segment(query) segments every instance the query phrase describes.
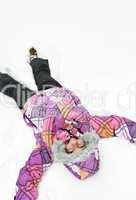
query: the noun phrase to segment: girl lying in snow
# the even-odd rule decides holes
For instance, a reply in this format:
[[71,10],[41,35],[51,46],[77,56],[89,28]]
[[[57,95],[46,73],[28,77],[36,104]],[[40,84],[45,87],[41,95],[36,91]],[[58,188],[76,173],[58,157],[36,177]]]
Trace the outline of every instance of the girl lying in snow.
[[[36,145],[25,164],[20,170],[16,185],[16,194],[14,198],[16,200],[36,200],[38,197],[38,186],[44,173],[51,165],[53,161],[62,162],[68,170],[74,174],[78,179],[84,179],[96,173],[99,168],[99,156],[98,143],[100,138],[108,138],[116,136],[121,136],[133,143],[136,143],[136,123],[126,118],[113,115],[109,116],[92,116],[81,103],[80,99],[76,96],[74,92],[68,89],[63,86],[51,76],[48,60],[42,59],[38,57],[37,52],[33,47],[29,51],[30,64],[32,68],[33,74],[39,91],[32,91],[15,80],[7,74],[0,74],[0,91],[16,100],[18,106],[22,111],[24,119],[28,126],[32,127],[33,129],[36,140]],[[19,93],[17,88],[21,88]]]

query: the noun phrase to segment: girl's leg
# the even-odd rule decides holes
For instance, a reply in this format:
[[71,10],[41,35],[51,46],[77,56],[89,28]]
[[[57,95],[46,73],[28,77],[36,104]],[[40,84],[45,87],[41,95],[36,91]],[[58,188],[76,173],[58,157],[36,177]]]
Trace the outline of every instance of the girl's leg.
[[28,97],[30,97],[33,93],[33,91],[25,87],[20,83],[14,79],[9,75],[5,73],[0,73],[0,92],[1,92],[6,95],[13,98],[16,102],[19,108],[22,109],[22,108]]
[[14,200],[37,200],[38,196],[38,186],[45,171],[49,168],[52,163],[52,159],[50,153],[45,147],[36,147],[32,152],[28,159],[23,168],[20,169],[19,176],[16,183],[17,190],[15,195]]
[[62,87],[60,83],[51,76],[51,72],[49,66],[48,60],[40,58],[37,57],[32,60],[31,60],[30,64],[32,68],[33,73],[36,84],[38,88],[38,90],[42,90],[50,88],[55,86]]

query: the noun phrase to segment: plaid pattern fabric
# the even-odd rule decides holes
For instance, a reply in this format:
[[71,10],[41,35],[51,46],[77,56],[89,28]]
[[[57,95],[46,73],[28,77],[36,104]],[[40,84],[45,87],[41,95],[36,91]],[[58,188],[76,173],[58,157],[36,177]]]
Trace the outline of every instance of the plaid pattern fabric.
[[43,131],[45,132],[41,132],[43,133],[41,134],[43,142],[48,144],[49,148],[50,146],[50,149],[53,143],[53,134],[52,133],[48,131]]
[[114,137],[112,136],[117,136],[128,140],[133,143],[135,143],[136,141],[136,122],[133,121],[124,117],[113,115],[109,116],[91,116],[90,120],[90,124],[93,129],[98,133],[100,137],[105,138]]
[[[33,128],[35,139],[36,137],[36,148],[32,152],[28,160],[25,165],[20,171],[18,179],[16,185],[16,196],[13,198],[16,200],[36,200],[38,197],[38,186],[42,176],[45,171],[49,168],[53,161],[53,153],[51,150],[52,144],[58,139],[63,141],[67,140],[70,134],[78,136],[83,133],[91,131],[93,128],[101,138],[108,138],[116,136],[124,138],[128,140],[133,143],[136,143],[136,122],[133,121],[126,118],[114,115],[108,116],[92,116],[85,108],[81,103],[80,99],[70,90],[66,88],[55,87],[44,91],[40,91],[36,94],[29,98],[24,107],[23,112],[23,116],[25,121],[29,126]],[[98,171],[100,162],[99,155],[99,150],[100,149],[96,148],[94,153],[91,153],[88,159],[84,161],[76,163],[71,163],[65,164],[65,167],[76,177],[82,180],[94,174]],[[67,124],[74,121],[76,124]],[[62,130],[65,128],[65,131]]]
[[52,163],[52,159],[48,150],[43,147],[36,147],[32,152],[29,157],[24,167],[20,169],[19,175],[16,184],[16,196],[13,198],[16,200],[36,200],[38,197],[38,186],[44,172],[50,167]]

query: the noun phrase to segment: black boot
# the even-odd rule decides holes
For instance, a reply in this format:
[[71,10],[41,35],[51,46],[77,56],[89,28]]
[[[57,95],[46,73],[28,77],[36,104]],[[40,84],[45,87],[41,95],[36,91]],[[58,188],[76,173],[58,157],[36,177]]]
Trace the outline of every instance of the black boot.
[[38,57],[38,55],[37,50],[33,47],[32,46],[29,50],[29,61],[30,63],[33,59]]

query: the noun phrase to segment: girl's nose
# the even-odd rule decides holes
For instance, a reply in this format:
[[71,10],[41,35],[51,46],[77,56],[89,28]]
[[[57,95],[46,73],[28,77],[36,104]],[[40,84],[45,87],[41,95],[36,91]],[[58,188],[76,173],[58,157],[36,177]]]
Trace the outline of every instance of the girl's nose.
[[72,147],[75,149],[77,147],[77,143],[75,141],[73,144],[72,142]]

